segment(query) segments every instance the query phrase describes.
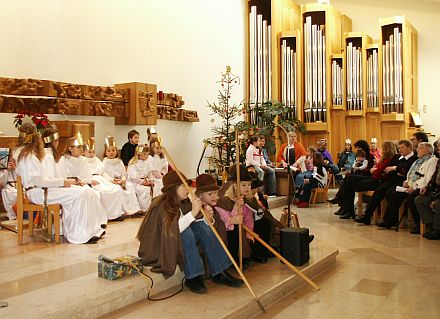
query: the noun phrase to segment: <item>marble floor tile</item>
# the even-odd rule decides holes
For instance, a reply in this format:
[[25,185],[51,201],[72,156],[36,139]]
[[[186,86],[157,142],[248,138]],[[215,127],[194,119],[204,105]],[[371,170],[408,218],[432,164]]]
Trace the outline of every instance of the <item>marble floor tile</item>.
[[350,289],[350,291],[354,292],[358,292],[368,294],[385,297],[389,295],[392,290],[394,289],[397,284],[392,282],[379,281],[375,280],[365,279],[360,280],[355,286]]

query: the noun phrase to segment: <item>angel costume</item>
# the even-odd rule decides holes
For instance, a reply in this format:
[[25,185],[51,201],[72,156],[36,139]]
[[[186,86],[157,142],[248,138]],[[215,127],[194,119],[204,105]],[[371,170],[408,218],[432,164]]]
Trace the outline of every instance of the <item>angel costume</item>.
[[23,186],[27,191],[28,198],[33,202],[40,205],[44,203],[44,192],[42,187],[47,187],[48,191],[47,204],[61,204],[63,209],[63,233],[65,238],[71,243],[78,244],[85,243],[95,236],[100,237],[104,231],[101,227],[102,221],[102,216],[105,214],[97,196],[91,192],[86,191],[79,187],[64,188],[64,178],[52,178],[48,177],[42,163],[34,154],[30,154],[26,158],[22,158],[19,162],[17,168],[17,173],[22,177]]
[[135,189],[139,204],[142,210],[147,210],[150,205],[153,195],[153,190],[151,186],[147,186],[143,185],[143,182],[148,179],[150,173],[150,169],[147,163],[147,160],[143,160],[139,159],[137,162],[128,166],[127,176],[127,180],[131,182],[135,185]]
[[162,158],[158,155],[152,155],[154,156],[149,156],[147,160],[147,163],[150,169],[149,177],[149,181],[150,180],[154,182],[153,193],[153,198],[161,194],[162,194],[161,190],[163,186],[162,178],[168,171],[168,161],[164,158]]

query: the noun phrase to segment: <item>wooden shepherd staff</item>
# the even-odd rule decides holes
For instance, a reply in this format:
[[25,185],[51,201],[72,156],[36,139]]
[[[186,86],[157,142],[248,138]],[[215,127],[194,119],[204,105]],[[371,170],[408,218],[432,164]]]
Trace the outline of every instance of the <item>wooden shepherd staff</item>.
[[[282,256],[262,239],[259,236],[259,235],[254,232],[244,225],[240,224],[241,227],[255,239],[258,241],[291,269],[315,289],[318,290],[320,289],[313,281],[300,271],[286,259]],[[238,157],[237,158],[237,184],[239,183],[240,179],[240,175]],[[238,141],[238,131],[236,131],[236,140]],[[239,196],[240,195],[239,190],[239,186],[237,192],[237,196]],[[236,151],[238,148],[238,143],[237,141],[236,144]]]
[[[235,146],[236,156],[236,174],[237,178],[236,187],[237,205],[238,211],[239,216],[242,216],[242,208],[240,204],[239,205],[239,200],[241,196],[240,181],[240,163],[239,159],[240,147],[238,139],[238,129],[236,129],[235,132],[235,140],[236,148]],[[243,270],[243,244],[242,240],[243,230],[242,223],[240,223],[239,226],[239,258],[240,270]]]
[[[209,226],[215,235],[225,252],[233,264],[238,273],[245,283],[248,288],[255,299],[258,305],[263,312],[265,312],[265,309],[261,302],[252,289],[249,283],[234,259],[223,241],[215,228],[210,221],[205,212],[203,208],[200,209],[202,213]],[[162,150],[169,162],[178,175],[183,184],[186,188],[190,196],[190,199],[193,200],[195,196],[192,190],[187,183],[181,172],[178,169],[176,165],[166,149],[162,145]]]

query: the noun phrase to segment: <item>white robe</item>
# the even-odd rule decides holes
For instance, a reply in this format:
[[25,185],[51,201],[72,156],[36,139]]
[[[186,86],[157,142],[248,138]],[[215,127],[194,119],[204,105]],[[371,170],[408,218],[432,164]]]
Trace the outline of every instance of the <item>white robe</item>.
[[3,187],[1,191],[3,204],[6,210],[8,219],[12,220],[16,219],[16,215],[12,207],[16,203],[17,199],[17,191],[15,183],[16,179],[16,175],[14,170],[10,169],[5,169],[0,172],[0,177],[1,183]]
[[27,195],[30,200],[37,204],[43,204],[44,200],[44,193],[42,187],[48,187],[48,193],[47,204],[61,204],[63,208],[63,233],[65,238],[70,242],[76,244],[85,243],[94,236],[101,236],[104,231],[100,226],[102,223],[102,217],[105,214],[97,196],[92,192],[84,190],[82,187],[76,187],[66,188],[62,187],[64,183],[64,179],[52,178],[48,178],[45,170],[42,164],[36,156],[32,154],[20,160],[17,167],[17,174],[21,176],[24,188],[37,186],[27,191]]
[[[100,195],[101,203],[105,210],[108,218],[110,220],[120,217],[123,213],[122,205],[123,197],[117,186],[109,182],[101,176],[92,174],[98,174],[102,167],[99,166],[103,164],[96,158],[100,162],[90,161],[93,163],[89,163],[88,159],[82,156],[78,157],[66,156],[62,156],[57,165],[57,171],[61,178],[76,177],[90,185],[93,180],[99,183],[98,185],[92,186],[92,189]],[[88,186],[83,186],[87,188]]]
[[104,166],[104,170],[105,174],[109,177],[111,181],[116,178],[121,180],[125,180],[125,190],[121,188],[121,190],[124,196],[123,206],[124,214],[131,215],[141,210],[136,194],[135,185],[131,182],[126,180],[127,175],[125,167],[121,159],[117,158],[111,159],[105,157],[102,161]]
[[[150,169],[150,173],[148,177],[148,178],[154,182],[153,193],[153,198],[162,194],[161,190],[163,186],[162,176],[166,174],[168,171],[168,163],[166,159],[165,158],[161,158],[158,155],[148,156],[147,162]],[[161,177],[156,177],[160,175]]]
[[142,210],[147,210],[151,203],[152,197],[152,187],[142,185],[145,179],[149,177],[150,169],[146,160],[139,160],[134,164],[129,165],[127,173],[127,180],[131,182],[135,185],[136,194],[138,199],[139,204]]
[[[16,174],[15,170],[9,169],[4,169],[0,174],[0,179],[3,186],[1,191],[3,204],[6,210],[8,219],[12,220],[16,219],[16,215],[12,207],[14,206],[17,200],[17,191],[15,183],[16,181]],[[12,151],[12,159],[17,163],[19,155],[24,146],[21,146]]]

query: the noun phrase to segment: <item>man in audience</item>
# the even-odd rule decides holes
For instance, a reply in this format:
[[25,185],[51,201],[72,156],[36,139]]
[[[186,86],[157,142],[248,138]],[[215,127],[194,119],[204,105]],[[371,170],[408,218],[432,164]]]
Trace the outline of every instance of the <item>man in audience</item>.
[[421,195],[416,197],[415,204],[420,215],[422,221],[426,226],[426,231],[422,236],[426,238],[432,240],[440,239],[440,161],[437,161],[436,169],[427,187],[421,189],[420,192]]
[[416,155],[417,153],[418,144],[422,142],[428,142],[428,137],[426,133],[422,132],[417,132],[413,134],[410,140],[411,140],[413,147],[413,151],[414,151]]
[[[377,225],[380,227],[389,229],[399,223],[399,209],[402,203],[406,200],[407,205],[414,201],[414,200],[420,193],[421,188],[426,187],[435,170],[437,159],[433,154],[433,148],[431,144],[424,142],[418,143],[418,158],[411,167],[407,175],[407,179],[403,182],[403,187],[399,188],[396,187],[395,191],[391,192],[387,198],[387,208],[382,222]],[[415,210],[413,213],[413,218],[417,228],[419,223],[419,217]],[[417,233],[417,229],[412,229],[411,233]]]
[[266,147],[266,139],[264,135],[261,135],[260,138],[260,148],[262,152],[263,157],[266,162],[266,165],[273,168],[274,167],[275,167],[273,163],[271,161],[269,156],[268,151]]

